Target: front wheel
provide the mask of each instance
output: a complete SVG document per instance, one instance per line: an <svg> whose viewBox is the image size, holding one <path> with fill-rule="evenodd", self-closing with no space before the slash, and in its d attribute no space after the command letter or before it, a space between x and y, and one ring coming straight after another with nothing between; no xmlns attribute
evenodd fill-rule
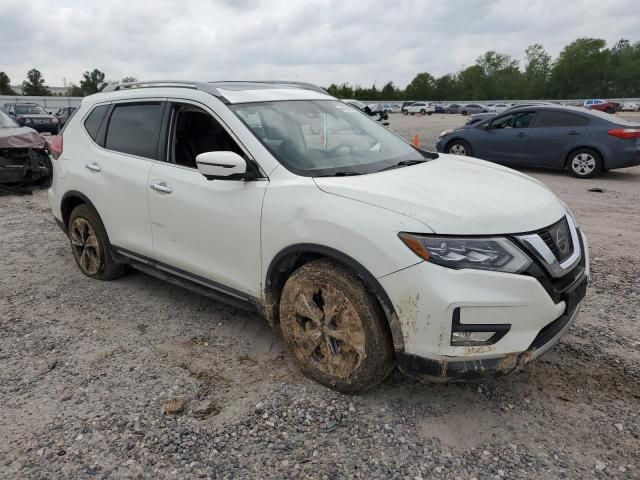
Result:
<svg viewBox="0 0 640 480"><path fill-rule="evenodd" d="M592 178L598 175L603 169L603 163L601 155L594 150L585 148L583 149L579 149L571 153L567 162L567 165L572 175L579 178Z"/></svg>
<svg viewBox="0 0 640 480"><path fill-rule="evenodd" d="M470 156L472 153L471 148L468 143L462 140L455 140L447 145L446 153L455 155Z"/></svg>
<svg viewBox="0 0 640 480"><path fill-rule="evenodd" d="M286 282L280 299L280 326L284 339L303 372L312 379L326 386L345 393L364 391L385 379L394 368L394 358L392 342L384 314L375 296L369 292L360 278L346 267L327 259L321 259L307 263L294 272Z"/></svg>
<svg viewBox="0 0 640 480"><path fill-rule="evenodd" d="M408 111L404 109L400 111L402 112L401 113L404 115L408 115Z"/></svg>

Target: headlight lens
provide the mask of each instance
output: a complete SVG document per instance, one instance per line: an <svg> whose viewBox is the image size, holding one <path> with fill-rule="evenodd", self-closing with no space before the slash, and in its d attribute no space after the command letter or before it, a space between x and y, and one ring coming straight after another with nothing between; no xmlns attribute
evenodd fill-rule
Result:
<svg viewBox="0 0 640 480"><path fill-rule="evenodd" d="M399 237L414 253L425 260L448 268L459 269L467 268L497 271L509 273L518 273L526 269L531 263L531 259L507 239L498 237L488 238L460 238L400 233Z"/></svg>

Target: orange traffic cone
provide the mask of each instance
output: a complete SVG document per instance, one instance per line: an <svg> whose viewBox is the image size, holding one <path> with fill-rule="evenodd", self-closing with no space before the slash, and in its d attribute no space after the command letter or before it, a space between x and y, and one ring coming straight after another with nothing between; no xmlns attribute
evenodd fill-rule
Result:
<svg viewBox="0 0 640 480"><path fill-rule="evenodd" d="M417 147L421 146L420 145L420 140L418 134L415 134L413 139L412 144Z"/></svg>

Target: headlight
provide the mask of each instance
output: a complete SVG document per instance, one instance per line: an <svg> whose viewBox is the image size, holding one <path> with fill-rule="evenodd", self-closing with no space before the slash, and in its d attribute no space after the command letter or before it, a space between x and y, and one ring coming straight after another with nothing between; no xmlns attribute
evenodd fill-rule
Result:
<svg viewBox="0 0 640 480"><path fill-rule="evenodd" d="M455 131L452 129L447 129L440 133L439 138L444 137L444 136L452 134Z"/></svg>
<svg viewBox="0 0 640 480"><path fill-rule="evenodd" d="M497 271L511 273L517 273L526 269L531 263L531 259L507 239L498 237L488 238L460 238L400 233L399 237L415 254L427 261L450 268L457 269L467 268Z"/></svg>

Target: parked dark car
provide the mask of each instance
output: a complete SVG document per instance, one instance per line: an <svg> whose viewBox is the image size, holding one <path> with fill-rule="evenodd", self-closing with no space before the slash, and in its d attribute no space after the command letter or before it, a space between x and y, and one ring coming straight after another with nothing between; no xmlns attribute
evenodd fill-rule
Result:
<svg viewBox="0 0 640 480"><path fill-rule="evenodd" d="M591 178L606 170L640 165L640 122L630 122L620 118L596 111L588 111L579 107L539 106L535 107L521 107L485 120L477 124L443 132L435 145L439 152L471 156L510 166L543 167L557 169L568 169L575 176L581 178Z"/></svg>
<svg viewBox="0 0 640 480"><path fill-rule="evenodd" d="M5 113L0 112L0 194L15 193L23 193L35 187L45 188L49 186L52 173L52 166L46 141L42 136L31 128L21 127Z"/></svg>
<svg viewBox="0 0 640 480"><path fill-rule="evenodd" d="M429 105L431 105L433 106L435 110L434 113L438 113L441 114L446 113L445 107L442 105L433 103Z"/></svg>
<svg viewBox="0 0 640 480"><path fill-rule="evenodd" d="M480 113L488 113L489 109L485 106L480 104L466 104L460 106L458 110L463 116Z"/></svg>
<svg viewBox="0 0 640 480"><path fill-rule="evenodd" d="M73 114L76 110L76 107L61 107L55 114L55 116L58 120L59 124L61 128L65 125L68 120Z"/></svg>
<svg viewBox="0 0 640 480"><path fill-rule="evenodd" d="M54 134L59 134L60 126L56 117L51 113L47 111L40 105L33 103L9 103L2 106L2 111L11 117L21 126L27 126L39 132L48 132Z"/></svg>
<svg viewBox="0 0 640 480"><path fill-rule="evenodd" d="M481 113L470 115L464 125L472 125L478 123L483 120L497 116L499 113L495 112L491 112L487 113ZM554 106L555 104L548 102L523 102L518 104L515 104L505 109L500 113L504 113L515 109L524 107L543 106L547 105L550 106Z"/></svg>
<svg viewBox="0 0 640 480"><path fill-rule="evenodd" d="M459 109L461 106L462 105L455 103L453 103L446 106L446 112L451 114L455 114L459 113Z"/></svg>

